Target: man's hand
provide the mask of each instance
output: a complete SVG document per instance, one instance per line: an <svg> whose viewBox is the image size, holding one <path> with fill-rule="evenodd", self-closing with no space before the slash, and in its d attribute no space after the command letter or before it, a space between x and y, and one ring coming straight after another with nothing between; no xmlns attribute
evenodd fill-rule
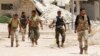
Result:
<svg viewBox="0 0 100 56"><path fill-rule="evenodd" d="M76 30L73 32L76 33Z"/></svg>
<svg viewBox="0 0 100 56"><path fill-rule="evenodd" d="M49 25L49 28L51 28L51 25Z"/></svg>
<svg viewBox="0 0 100 56"><path fill-rule="evenodd" d="M90 30L89 28L88 33L91 33L91 29Z"/></svg>
<svg viewBox="0 0 100 56"><path fill-rule="evenodd" d="M55 26L53 25L49 25L49 28L53 28Z"/></svg>
<svg viewBox="0 0 100 56"><path fill-rule="evenodd" d="M40 28L43 30L43 27Z"/></svg>
<svg viewBox="0 0 100 56"><path fill-rule="evenodd" d="M65 29L65 33L67 31L66 27Z"/></svg>

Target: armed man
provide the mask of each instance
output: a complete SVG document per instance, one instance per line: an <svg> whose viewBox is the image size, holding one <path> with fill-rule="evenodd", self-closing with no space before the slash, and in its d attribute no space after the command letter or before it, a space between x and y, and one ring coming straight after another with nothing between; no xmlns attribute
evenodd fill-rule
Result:
<svg viewBox="0 0 100 56"><path fill-rule="evenodd" d="M77 15L75 23L75 33L79 34L78 35L79 46L80 50L80 54L83 54L83 51L86 55L87 54L88 46L88 41L87 32L88 34L91 33L91 25L90 20L86 12L86 9L85 8L81 8L80 10L80 14L78 15ZM83 45L83 43L84 43L84 44Z"/></svg>
<svg viewBox="0 0 100 56"><path fill-rule="evenodd" d="M36 13L36 10L32 10L32 14L30 18L29 19L29 33L30 31L29 36L30 38L32 43L32 47L34 46L34 42L37 46L38 44L38 40L40 35L39 30L39 24L42 30L43 28L42 21Z"/></svg>
<svg viewBox="0 0 100 56"><path fill-rule="evenodd" d="M62 47L64 47L65 38L66 26L64 19L65 18L61 15L61 11L57 11L57 15L55 19L54 21L53 19L53 21L49 26L51 29L53 25L54 26L55 23L55 33L56 43L59 48ZM60 34L62 38L61 45L60 44L59 40L59 36Z"/></svg>

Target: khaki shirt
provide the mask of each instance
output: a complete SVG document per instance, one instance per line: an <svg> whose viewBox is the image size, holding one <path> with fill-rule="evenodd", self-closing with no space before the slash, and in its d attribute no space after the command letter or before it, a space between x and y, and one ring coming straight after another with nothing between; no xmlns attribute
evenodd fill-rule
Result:
<svg viewBox="0 0 100 56"><path fill-rule="evenodd" d="M16 27L17 28L20 23L19 19L15 19L11 18L10 22L9 20L9 25L10 23L12 27Z"/></svg>
<svg viewBox="0 0 100 56"><path fill-rule="evenodd" d="M36 17L30 17L29 19L29 23L31 27L38 27L41 20L40 20L39 16L34 16Z"/></svg>

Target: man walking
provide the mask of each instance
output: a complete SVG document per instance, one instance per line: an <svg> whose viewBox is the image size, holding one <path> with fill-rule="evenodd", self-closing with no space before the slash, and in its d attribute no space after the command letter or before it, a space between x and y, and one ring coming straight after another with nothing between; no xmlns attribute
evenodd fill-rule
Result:
<svg viewBox="0 0 100 56"><path fill-rule="evenodd" d="M13 47L14 42L14 38L16 38L16 47L20 46L19 45L18 42L18 38L16 33L17 29L20 24L18 17L18 15L16 14L14 14L12 19L11 19L9 23L11 26L11 47Z"/></svg>
<svg viewBox="0 0 100 56"><path fill-rule="evenodd" d="M63 47L64 47L65 37L66 25L64 21L64 19L62 15L61 16L61 11L57 11L57 15L55 20L53 20L53 22L49 25L50 29L55 23L56 28L55 26L55 33L56 43L58 47ZM62 38L61 46L60 45L59 41L59 37L60 33Z"/></svg>
<svg viewBox="0 0 100 56"><path fill-rule="evenodd" d="M83 53L84 50L85 54L87 54L88 46L88 40L86 36L88 31L89 34L91 31L91 25L90 20L86 12L85 8L81 8L80 10L80 14L78 15L77 15L75 23L75 33L79 34L78 35L79 46L80 50L80 54L84 54ZM83 45L83 43L84 43L84 44Z"/></svg>
<svg viewBox="0 0 100 56"><path fill-rule="evenodd" d="M32 10L32 14L30 18L29 19L29 33L30 31L29 36L32 42L32 48L34 46L34 42L37 46L38 42L37 43L38 40L40 35L39 30L39 23L42 30L43 28L42 21L36 13L36 11L34 10Z"/></svg>
<svg viewBox="0 0 100 56"><path fill-rule="evenodd" d="M21 25L20 30L22 34L22 41L25 41L25 39L26 27L28 22L27 18L25 14L25 12L22 12L20 20Z"/></svg>

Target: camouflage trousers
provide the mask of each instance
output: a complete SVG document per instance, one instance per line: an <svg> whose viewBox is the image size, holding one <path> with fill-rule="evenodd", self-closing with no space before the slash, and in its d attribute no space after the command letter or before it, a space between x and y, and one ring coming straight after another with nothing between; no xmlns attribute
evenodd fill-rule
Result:
<svg viewBox="0 0 100 56"><path fill-rule="evenodd" d="M79 46L81 54L83 53L83 50L87 51L88 47L88 39L86 35L86 32L84 31L80 31L79 33L78 31L78 36Z"/></svg>
<svg viewBox="0 0 100 56"><path fill-rule="evenodd" d="M22 40L22 41L26 41L25 40L26 28L21 28Z"/></svg>
<svg viewBox="0 0 100 56"><path fill-rule="evenodd" d="M35 41L36 46L38 43L37 42L39 38L40 35L39 30L38 28L33 27L30 31L30 39L32 42L33 45Z"/></svg>
<svg viewBox="0 0 100 56"><path fill-rule="evenodd" d="M11 33L11 47L13 47L14 42L14 38L16 41L16 47L18 47L18 33L16 29L18 28L12 28Z"/></svg>
<svg viewBox="0 0 100 56"><path fill-rule="evenodd" d="M62 42L62 46L65 41L65 33L64 29L59 29L59 28L55 30L55 33L56 43L58 46L59 48L59 35L61 35L62 39L62 40L61 44Z"/></svg>

